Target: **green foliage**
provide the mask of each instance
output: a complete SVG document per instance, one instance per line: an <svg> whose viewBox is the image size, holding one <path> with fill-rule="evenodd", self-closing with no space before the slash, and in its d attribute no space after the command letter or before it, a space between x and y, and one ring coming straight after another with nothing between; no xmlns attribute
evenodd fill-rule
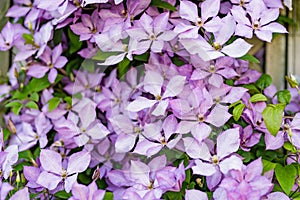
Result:
<svg viewBox="0 0 300 200"><path fill-rule="evenodd" d="M255 83L258 88L262 90L263 90L268 87L272 84L272 79L270 75L266 74L262 74L260 78L255 82L257 83Z"/></svg>
<svg viewBox="0 0 300 200"><path fill-rule="evenodd" d="M243 109L244 111L245 105L242 103L238 104L238 105L234 107L233 112L233 117L235 121L238 121L239 120L241 115L242 115Z"/></svg>
<svg viewBox="0 0 300 200"><path fill-rule="evenodd" d="M103 200L113 200L114 198L113 197L113 193L111 192L106 192L104 197Z"/></svg>
<svg viewBox="0 0 300 200"><path fill-rule="evenodd" d="M256 94L252 96L249 101L252 103L264 101L267 101L268 99L265 95L261 94Z"/></svg>
<svg viewBox="0 0 300 200"><path fill-rule="evenodd" d="M166 9L172 11L177 11L176 7L173 6L169 3L165 1L159 0L152 0L151 2L151 6L154 6L158 8Z"/></svg>
<svg viewBox="0 0 300 200"><path fill-rule="evenodd" d="M81 50L81 48L83 44L79 39L79 36L75 35L70 28L69 30L68 28L68 38L70 39L69 48L69 53L71 54L76 53L80 48Z"/></svg>
<svg viewBox="0 0 300 200"><path fill-rule="evenodd" d="M282 121L283 112L285 107L285 105L283 104L279 104L273 105L275 104L269 104L264 110L262 114L265 124L270 133L274 136L276 136L280 128Z"/></svg>
<svg viewBox="0 0 300 200"><path fill-rule="evenodd" d="M267 172L271 170L275 169L276 165L277 164L264 159L262 159L263 167L263 173Z"/></svg>
<svg viewBox="0 0 300 200"><path fill-rule="evenodd" d="M64 191L59 191L54 194L54 196L58 198L59 199L63 199L61 200L68 199L72 196L71 193L67 193L67 192L63 190Z"/></svg>
<svg viewBox="0 0 300 200"><path fill-rule="evenodd" d="M291 95L289 90L280 90L282 91L278 91L276 94L278 101L279 102L285 104L289 104L291 99Z"/></svg>
<svg viewBox="0 0 300 200"><path fill-rule="evenodd" d="M60 98L56 97L53 98L48 101L48 108L49 112L51 112L55 109L57 108L57 107L60 103Z"/></svg>
<svg viewBox="0 0 300 200"><path fill-rule="evenodd" d="M25 44L29 44L33 45L34 43L34 38L32 34L30 34L24 33L22 36L25 41Z"/></svg>
<svg viewBox="0 0 300 200"><path fill-rule="evenodd" d="M286 194L289 195L295 182L295 177L296 179L297 172L296 168L292 165L288 165L283 167L282 165L278 164L277 164L275 168L275 174L278 181L281 187Z"/></svg>
<svg viewBox="0 0 300 200"><path fill-rule="evenodd" d="M249 61L249 62L259 64L260 62L256 57L247 53L247 54L239 58L239 59Z"/></svg>
<svg viewBox="0 0 300 200"><path fill-rule="evenodd" d="M124 59L124 60L119 63L117 67L118 69L118 75L120 78L124 76L127 72L130 66L130 60L127 58Z"/></svg>

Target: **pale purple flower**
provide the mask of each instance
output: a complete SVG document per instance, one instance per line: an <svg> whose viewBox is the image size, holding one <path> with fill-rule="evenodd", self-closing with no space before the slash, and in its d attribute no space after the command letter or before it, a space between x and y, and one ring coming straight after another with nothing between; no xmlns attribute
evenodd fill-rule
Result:
<svg viewBox="0 0 300 200"><path fill-rule="evenodd" d="M0 180L0 200L5 200L8 193L12 190L13 190L13 188L10 184L6 182L2 182L2 180Z"/></svg>
<svg viewBox="0 0 300 200"><path fill-rule="evenodd" d="M52 50L47 46L44 51L43 53L39 58L44 62L42 63L37 63L30 66L27 73L29 75L36 78L42 78L49 70L48 78L50 82L50 83L54 83L55 80L58 74L57 69L63 68L67 62L68 61L66 57L62 56L61 55L63 51L62 46L61 44L57 46Z"/></svg>
<svg viewBox="0 0 300 200"><path fill-rule="evenodd" d="M208 200L207 194L204 192L197 190L193 189L191 190L186 190L185 199L186 200L196 200L194 199L203 200Z"/></svg>
<svg viewBox="0 0 300 200"><path fill-rule="evenodd" d="M10 200L30 200L30 196L28 195L30 195L27 187L24 187L24 188L18 191L12 196L11 196Z"/></svg>
<svg viewBox="0 0 300 200"><path fill-rule="evenodd" d="M141 139L137 144L133 152L136 153L150 157L157 153L162 149L166 147L172 150L181 138L181 135L177 135L174 139L170 139L176 131L177 127L177 120L174 115L169 115L164 121L163 123L159 121L155 123L147 124L144 127L144 136L147 138L141 138Z"/></svg>
<svg viewBox="0 0 300 200"><path fill-rule="evenodd" d="M235 127L239 128L240 132L240 136L241 140L240 148L245 151L250 151L252 147L258 143L260 139L261 135L262 134L258 132L254 132L252 127L253 126L249 125L244 128L237 124L234 124L234 128Z"/></svg>
<svg viewBox="0 0 300 200"><path fill-rule="evenodd" d="M0 102L6 98L6 96L7 98L11 89L11 87L9 85L5 84L1 84L0 87Z"/></svg>
<svg viewBox="0 0 300 200"><path fill-rule="evenodd" d="M190 91L186 89L187 93L184 94L186 99L181 98L173 100L170 103L172 109L175 116L183 120L179 122L177 132L183 134L191 132L194 138L200 142L208 137L211 131L210 125L213 125L217 127L220 127L226 123L226 121L232 116L228 112L228 107L218 104L212 108L214 103L212 98L206 89L196 88Z"/></svg>
<svg viewBox="0 0 300 200"><path fill-rule="evenodd" d="M68 199L70 200L99 200L103 199L105 194L105 190L102 190L98 189L97 185L94 180L92 183L91 183L87 186L80 184L77 183L73 184L72 189L72 197Z"/></svg>
<svg viewBox="0 0 300 200"><path fill-rule="evenodd" d="M278 134L281 134L286 133L288 139L295 147L300 148L300 113L296 113L296 114L291 122L286 122L282 127L282 131L279 131Z"/></svg>
<svg viewBox="0 0 300 200"><path fill-rule="evenodd" d="M82 172L86 170L90 162L91 157L89 153L84 151L78 152L71 155L68 159L67 164L64 162L62 162L62 156L58 153L54 151L50 150L42 149L40 154L40 158L41 166L43 170L37 179L37 183L46 188L52 190L57 187L59 183L64 182L64 187L67 192L69 192L76 181L78 173Z"/></svg>
<svg viewBox="0 0 300 200"><path fill-rule="evenodd" d="M214 35L214 40L209 44L203 37L199 35L199 37L195 39L185 38L180 39L180 42L190 54L194 55L198 55L202 60L207 61L221 57L226 55L235 58L241 57L249 51L252 46L240 38L237 39L230 44L226 45L226 42L230 39L234 32L235 28L235 22L232 16L229 14L220 20L222 25Z"/></svg>
<svg viewBox="0 0 300 200"><path fill-rule="evenodd" d="M6 155L5 159L3 160L2 161L2 166L1 164L0 169L2 172L4 179L6 179L8 178L10 174L13 169L13 165L18 161L18 146L16 145L9 145L4 151Z"/></svg>
<svg viewBox="0 0 300 200"><path fill-rule="evenodd" d="M8 21L4 27L3 27L1 32L0 35L0 51L6 51L10 49L16 44L19 42L21 42L22 34L24 33L28 33L28 31L23 27L19 24L12 24L9 22Z"/></svg>
<svg viewBox="0 0 300 200"><path fill-rule="evenodd" d="M248 5L246 11L239 7L231 10L231 12L237 22L236 31L235 29L235 34L239 36L243 36L249 38L253 38L253 31L259 39L269 42L272 40L272 35L274 32L279 33L287 33L285 27L278 23L274 21L278 18L279 14L279 9L274 8L272 9L267 9L267 8L262 0L252 0ZM250 14L250 19L245 15Z"/></svg>
<svg viewBox="0 0 300 200"><path fill-rule="evenodd" d="M242 166L242 159L233 153L239 149L240 141L239 131L236 127L235 129L229 129L223 132L217 137L216 152L212 154L207 144L203 142L201 143L191 138L183 138L186 149L187 154L191 157L195 159L195 166L192 167L193 173L202 175L207 176L207 183L209 188L211 189L219 183L221 179L221 174L227 174L231 169L235 169L240 170Z"/></svg>
<svg viewBox="0 0 300 200"><path fill-rule="evenodd" d="M263 166L262 164L261 157L248 165L239 170L231 170L225 177L222 181L217 189L214 194L214 199L218 200L233 199L247 199L260 200L263 196L268 194L272 190L273 186L270 180L265 177L261 175L263 170Z"/></svg>
<svg viewBox="0 0 300 200"><path fill-rule="evenodd" d="M75 34L80 35L80 41L86 40L90 40L92 42L96 41L94 37L102 30L101 26L102 27L101 21L98 14L98 10L97 9L91 14L93 15L83 14L82 13L81 18L82 22L77 23L70 26L71 29Z"/></svg>
<svg viewBox="0 0 300 200"><path fill-rule="evenodd" d="M169 98L171 98L177 96L183 89L185 82L186 77L178 75L173 77L172 77L168 83L165 87L165 91L163 91L164 78L163 77L160 73L153 71L147 71L145 77L143 84L145 86L143 87L145 91L153 95L155 99L151 100L141 96L138 97L132 102L127 106L127 110L133 112L137 112L142 110L146 108L154 108L151 112L153 115L158 116L164 115L167 108L169 104Z"/></svg>
<svg viewBox="0 0 300 200"><path fill-rule="evenodd" d="M142 54L144 53L150 48L152 52L161 52L164 46L164 42L172 40L176 35L173 31L170 30L170 27L168 21L169 17L169 13L165 12L155 17L154 19L150 16L146 14L143 14L139 21L135 21L135 26L131 28L126 31L130 37L131 38L138 40L138 46L137 50L134 51L134 54Z"/></svg>
<svg viewBox="0 0 300 200"><path fill-rule="evenodd" d="M203 28L209 32L216 32L219 28L220 19L217 15L219 11L220 7L220 1L218 0L208 0L204 1L201 5L201 16L198 15L198 6L192 2L190 1L185 1L185 0L180 2L179 13L180 17L183 19L190 21L193 24L180 23L176 26L174 30L175 32L180 34L179 37L182 38L197 38L198 36L199 29L203 27Z"/></svg>

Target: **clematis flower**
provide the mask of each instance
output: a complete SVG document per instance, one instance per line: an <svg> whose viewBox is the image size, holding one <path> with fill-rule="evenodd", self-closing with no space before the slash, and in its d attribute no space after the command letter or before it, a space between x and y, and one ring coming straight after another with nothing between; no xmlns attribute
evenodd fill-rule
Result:
<svg viewBox="0 0 300 200"><path fill-rule="evenodd" d="M188 200L196 200L194 199L203 200L208 200L207 194L204 192L197 190L193 189L191 190L186 190L185 199Z"/></svg>
<svg viewBox="0 0 300 200"><path fill-rule="evenodd" d="M279 10L275 8L273 9L267 9L263 1L259 0L252 0L248 5L246 11L239 7L231 10L233 16L237 22L237 25L235 30L235 34L239 36L243 36L247 38L252 38L254 32L256 36L260 39L264 41L270 42L272 39L272 35L274 32L279 33L287 33L285 27L278 23L274 21L278 18L279 14ZM250 19L245 16L249 14L251 18Z"/></svg>
<svg viewBox="0 0 300 200"><path fill-rule="evenodd" d="M171 107L175 116L181 119L178 125L177 132L183 134L191 132L194 138L200 142L208 137L211 131L210 125L215 125L213 126L219 127L225 124L225 122L232 116L228 112L228 107L218 104L217 105L212 108L213 105L213 100L211 96L205 88L201 89L200 88L196 88L189 92L187 89L189 95L187 99L181 98L175 99L170 102ZM213 109L210 111L211 108Z"/></svg>
<svg viewBox="0 0 300 200"><path fill-rule="evenodd" d="M168 149L173 149L178 142L181 138L181 135L176 135L178 136L173 139L171 139L171 138L176 131L177 127L177 121L174 115L169 115L164 121L162 124L160 120L156 123L146 124L144 127L144 136L147 138L141 138L141 139L137 144L133 152L138 154L145 155L149 157L154 155L159 152L159 151L165 147L170 148Z"/></svg>
<svg viewBox="0 0 300 200"><path fill-rule="evenodd" d="M42 78L49 70L48 79L53 84L58 74L57 69L63 68L67 62L68 61L66 57L62 56L61 55L63 51L62 46L61 44L57 46L52 50L47 46L44 51L40 58L44 63L44 64L37 63L30 66L28 71L27 74L33 77L38 78Z"/></svg>
<svg viewBox="0 0 300 200"><path fill-rule="evenodd" d="M8 178L10 174L13 169L13 165L18 161L18 146L16 145L10 145L4 150L4 154L3 152L0 152L2 154L3 158L0 159L0 163L1 161L2 163L0 166L0 171L2 171L2 176L6 179Z"/></svg>
<svg viewBox="0 0 300 200"><path fill-rule="evenodd" d="M95 42L95 38L94 37L102 30L101 25L101 21L99 18L98 11L97 9L91 14L93 15L83 14L82 13L81 18L82 22L77 23L70 26L71 29L75 34L80 35L80 41L89 40L92 42Z"/></svg>
<svg viewBox="0 0 300 200"><path fill-rule="evenodd" d="M101 200L103 199L105 194L105 190L99 190L94 180L92 183L91 183L87 186L80 184L77 183L73 184L72 189L72 197L69 199L72 200Z"/></svg>
<svg viewBox="0 0 300 200"><path fill-rule="evenodd" d="M202 60L207 61L221 57L226 55L235 58L241 57L249 51L252 46L240 38L236 39L235 41L230 44L226 45L226 43L230 38L233 34L235 29L235 22L232 16L229 14L220 20L222 25L214 35L215 39L209 44L203 37L199 35L197 39L193 38L194 39L188 38L184 38L180 39L180 42L189 53L193 55L198 55Z"/></svg>
<svg viewBox="0 0 300 200"><path fill-rule="evenodd" d="M16 44L19 42L21 42L22 34L24 33L28 33L28 31L23 27L19 24L12 24L9 22L7 22L5 26L3 28L0 34L0 51L6 51L10 49Z"/></svg>
<svg viewBox="0 0 300 200"><path fill-rule="evenodd" d="M270 180L265 177L261 175L263 170L261 158L259 158L248 165L239 170L231 170L225 177L222 181L219 186L214 193L214 199L218 200L229 199L247 199L260 200L263 196L268 194L272 190L273 186Z"/></svg>
<svg viewBox="0 0 300 200"><path fill-rule="evenodd" d="M169 98L177 96L183 89L184 83L185 85L185 79L187 79L183 76L178 75L171 78L166 87L165 91L162 90L164 81L162 75L154 71L147 71L145 77L143 84L145 86L143 87L145 91L150 93L151 94L155 97L155 100L151 100L144 97L139 96L132 102L127 106L127 110L133 112L137 112L142 110L146 108L150 108L153 107L153 111L151 113L156 116L159 116L164 115L167 108L169 104Z"/></svg>
<svg viewBox="0 0 300 200"><path fill-rule="evenodd" d="M206 143L203 142L201 143L188 137L183 139L186 149L188 155L195 159L195 166L192 167L193 173L202 175L207 176L207 184L210 189L214 188L221 180L221 174L227 174L231 169L235 169L240 170L242 166L243 162L238 156L233 153L238 150L240 142L239 131L236 127L235 129L229 129L219 134L217 138L216 151L213 155L210 152L209 148Z"/></svg>
<svg viewBox="0 0 300 200"><path fill-rule="evenodd" d="M62 158L60 154L54 151L50 150L42 149L40 154L40 158L41 166L43 170L37 179L37 183L46 188L52 190L57 187L59 183L63 182L65 190L69 192L76 181L78 173L82 172L87 169L91 159L90 153L84 151L78 152L71 155L68 160L66 164L62 162Z"/></svg>
<svg viewBox="0 0 300 200"><path fill-rule="evenodd" d="M295 147L300 148L300 131L299 127L300 123L300 113L296 113L296 114L291 122L287 122L283 125L282 130L277 133L278 134L286 134L288 139Z"/></svg>
<svg viewBox="0 0 300 200"><path fill-rule="evenodd" d="M183 0L185 1L180 1L179 14L181 18L189 21L193 24L180 23L175 27L174 32L178 33L180 38L197 38L198 36L199 29L203 27L206 31L211 32L216 32L219 28L220 19L217 15L219 11L220 7L220 1L211 0L207 0L202 3L201 6L201 15L199 18L198 13L198 9L197 5L190 1L187 1Z"/></svg>
<svg viewBox="0 0 300 200"><path fill-rule="evenodd" d="M2 180L0 180L0 200L5 200L6 198L6 197L11 190L13 190L13 188L10 184L6 182L2 182Z"/></svg>
<svg viewBox="0 0 300 200"><path fill-rule="evenodd" d="M21 200L19 199L26 200L30 200L30 196L28 195L30 195L27 187L24 187L24 188L18 191L12 196L11 197L10 199L13 200Z"/></svg>
<svg viewBox="0 0 300 200"><path fill-rule="evenodd" d="M138 54L139 55L144 53L150 48L152 52L158 52L158 53L162 51L164 44L165 41L169 41L173 39L176 35L173 31L171 31L168 24L169 14L170 13L162 13L153 19L149 15L145 14L142 15L139 21L136 21L135 26L127 30L126 31L130 37L135 39L138 40L137 50L134 51L134 54Z"/></svg>

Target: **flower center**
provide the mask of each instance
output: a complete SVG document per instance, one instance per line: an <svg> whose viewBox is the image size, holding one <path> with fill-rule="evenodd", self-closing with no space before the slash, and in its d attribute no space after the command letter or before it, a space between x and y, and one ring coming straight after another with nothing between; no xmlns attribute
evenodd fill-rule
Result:
<svg viewBox="0 0 300 200"><path fill-rule="evenodd" d="M212 46L214 47L212 48L216 48L214 49L218 51L221 50L221 45L219 43L215 42L214 42Z"/></svg>
<svg viewBox="0 0 300 200"><path fill-rule="evenodd" d="M203 122L204 120L204 116L199 114L197 117L198 117L198 120L199 122Z"/></svg>
<svg viewBox="0 0 300 200"><path fill-rule="evenodd" d="M148 189L151 190L153 189L153 185L154 181L152 180L150 180L150 182L148 186Z"/></svg>
<svg viewBox="0 0 300 200"><path fill-rule="evenodd" d="M153 34L152 33L149 37L150 40L152 41L156 40L156 36Z"/></svg>
<svg viewBox="0 0 300 200"><path fill-rule="evenodd" d="M62 172L61 177L64 179L68 178L67 177L67 171L64 169L62 169Z"/></svg>
<svg viewBox="0 0 300 200"><path fill-rule="evenodd" d="M166 145L167 143L166 138L165 137L161 137L160 140L162 145Z"/></svg>
<svg viewBox="0 0 300 200"><path fill-rule="evenodd" d="M213 164L214 165L218 165L219 161L217 155L213 155L211 159Z"/></svg>
<svg viewBox="0 0 300 200"><path fill-rule="evenodd" d="M259 29L260 25L259 21L257 20L255 20L253 24L253 29L255 30Z"/></svg>
<svg viewBox="0 0 300 200"><path fill-rule="evenodd" d="M135 128L134 126L134 133L138 133L137 134L141 133L141 131L140 127L136 126Z"/></svg>
<svg viewBox="0 0 300 200"><path fill-rule="evenodd" d="M127 44L123 44L123 48L124 52L128 52L128 45Z"/></svg>
<svg viewBox="0 0 300 200"><path fill-rule="evenodd" d="M214 99L215 103L220 103L221 99L220 97L217 97Z"/></svg>
<svg viewBox="0 0 300 200"><path fill-rule="evenodd" d="M204 23L203 23L202 19L198 17L196 20L196 24L198 27L202 27Z"/></svg>
<svg viewBox="0 0 300 200"><path fill-rule="evenodd" d="M216 70L216 69L215 65L210 65L209 67L209 71L210 73L214 73Z"/></svg>
<svg viewBox="0 0 300 200"><path fill-rule="evenodd" d="M156 98L158 101L162 100L162 97L159 95L157 95Z"/></svg>
<svg viewBox="0 0 300 200"><path fill-rule="evenodd" d="M123 10L122 9L121 14L125 19L128 15L128 14L127 10Z"/></svg>
<svg viewBox="0 0 300 200"><path fill-rule="evenodd" d="M245 4L245 1L244 0L240 0L240 1L239 5L242 6L246 5Z"/></svg>

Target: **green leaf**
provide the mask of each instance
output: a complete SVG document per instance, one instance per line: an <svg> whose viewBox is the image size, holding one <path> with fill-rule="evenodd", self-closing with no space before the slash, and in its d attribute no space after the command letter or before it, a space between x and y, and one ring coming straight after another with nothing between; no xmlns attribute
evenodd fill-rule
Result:
<svg viewBox="0 0 300 200"><path fill-rule="evenodd" d="M69 106L72 106L72 98L68 96L64 98L64 100L67 104L68 103Z"/></svg>
<svg viewBox="0 0 300 200"><path fill-rule="evenodd" d="M292 152L293 153L297 152L297 148L296 150L295 146L294 146L289 142L285 142L287 143L284 143L283 147L288 151Z"/></svg>
<svg viewBox="0 0 300 200"><path fill-rule="evenodd" d="M289 195L290 191L291 193L292 188L294 185L297 173L297 172L296 168L292 165L288 165L284 167L279 164L278 163L275 169L275 174L278 181L281 187L286 194Z"/></svg>
<svg viewBox="0 0 300 200"><path fill-rule="evenodd" d="M164 194L165 197L166 195L166 199L169 200L182 200L182 196L180 192L174 192L170 191Z"/></svg>
<svg viewBox="0 0 300 200"><path fill-rule="evenodd" d="M67 191L62 190L64 191L59 191L54 194L55 196L56 197L62 199L69 199L72 195L71 194L66 192Z"/></svg>
<svg viewBox="0 0 300 200"><path fill-rule="evenodd" d="M111 56L120 54L120 52L104 52L101 50L99 50L96 55L92 57L93 60L102 61L104 62L107 58Z"/></svg>
<svg viewBox="0 0 300 200"><path fill-rule="evenodd" d="M103 200L113 200L113 193L111 192L106 192L104 197Z"/></svg>
<svg viewBox="0 0 300 200"><path fill-rule="evenodd" d="M263 90L268 87L272 84L272 79L270 75L266 74L262 74L260 78L256 81L256 86L262 90Z"/></svg>
<svg viewBox="0 0 300 200"><path fill-rule="evenodd" d="M249 101L253 103L257 102L266 101L268 100L266 96L262 94L256 94L252 96Z"/></svg>
<svg viewBox="0 0 300 200"><path fill-rule="evenodd" d="M22 103L21 103L17 101L13 101L5 105L5 107L11 107L22 106Z"/></svg>
<svg viewBox="0 0 300 200"><path fill-rule="evenodd" d="M69 30L68 28L68 38L70 39L69 48L69 53L72 54L76 52L81 48L83 43L80 41L79 36L75 35L70 28Z"/></svg>
<svg viewBox="0 0 300 200"><path fill-rule="evenodd" d="M44 76L43 78L38 78L40 79L34 78L32 78L32 79L28 84L26 87L26 89L27 89L31 92L36 92L36 93L41 91L49 87L51 84L48 79L48 76Z"/></svg>
<svg viewBox="0 0 300 200"><path fill-rule="evenodd" d="M238 121L245 107L245 105L241 103L242 104L238 104L238 105L234 107L233 112L233 117L235 121Z"/></svg>
<svg viewBox="0 0 300 200"><path fill-rule="evenodd" d="M78 176L78 180L82 183L86 185L88 185L91 181L91 180L86 174L82 173L81 172Z"/></svg>
<svg viewBox="0 0 300 200"><path fill-rule="evenodd" d="M262 158L263 168L263 173L267 172L271 170L275 169L276 165L276 163L273 163L267 160L263 159Z"/></svg>
<svg viewBox="0 0 300 200"><path fill-rule="evenodd" d="M53 98L48 101L48 106L49 112L51 112L55 109L56 109L60 102L60 98L56 97Z"/></svg>
<svg viewBox="0 0 300 200"><path fill-rule="evenodd" d="M33 35L25 33L22 35L22 36L25 41L25 44L32 44L33 46L34 42L34 38Z"/></svg>
<svg viewBox="0 0 300 200"><path fill-rule="evenodd" d="M33 160L33 155L30 150L26 150L18 153L19 157L19 159L25 159L27 161L31 161L32 158Z"/></svg>
<svg viewBox="0 0 300 200"><path fill-rule="evenodd" d="M25 107L34 109L38 110L39 108L37 104L37 103L34 102L34 101L30 101L26 103Z"/></svg>
<svg viewBox="0 0 300 200"><path fill-rule="evenodd" d="M176 56L176 57L171 58L173 63L177 66L181 66L185 64L185 62Z"/></svg>
<svg viewBox="0 0 300 200"><path fill-rule="evenodd" d="M252 84L247 84L242 86L247 89L248 89L250 94L253 94L260 93L260 92L256 86Z"/></svg>
<svg viewBox="0 0 300 200"><path fill-rule="evenodd" d="M176 7L173 6L167 2L160 0L152 0L150 5L152 6L156 6L155 7L169 10L173 11L177 11Z"/></svg>
<svg viewBox="0 0 300 200"><path fill-rule="evenodd" d="M249 61L249 62L259 64L260 62L255 56L248 54L247 54L243 56L238 59Z"/></svg>
<svg viewBox="0 0 300 200"><path fill-rule="evenodd" d="M264 120L266 126L270 133L274 136L276 136L280 128L282 121L282 117L285 106L284 104L280 104L272 105L274 104L269 104L264 110L262 113L262 116Z"/></svg>
<svg viewBox="0 0 300 200"><path fill-rule="evenodd" d="M15 101L13 102L11 102L6 105L6 107L13 107L11 109L14 114L17 115L18 115L21 110L23 106L24 105L19 102Z"/></svg>
<svg viewBox="0 0 300 200"><path fill-rule="evenodd" d="M119 78L123 77L123 74L124 76L127 72L130 66L130 60L127 58L126 58L118 64L118 74Z"/></svg>
<svg viewBox="0 0 300 200"><path fill-rule="evenodd" d="M238 101L233 103L228 107L230 108L235 107L237 105L242 103L242 101L240 100Z"/></svg>
<svg viewBox="0 0 300 200"><path fill-rule="evenodd" d="M148 61L150 54L151 53L147 52L145 53L140 55L136 55L133 57L134 59L135 60L143 62L148 62Z"/></svg>
<svg viewBox="0 0 300 200"><path fill-rule="evenodd" d="M283 91L279 91L276 93L277 97L277 98L280 103L289 104L291 99L291 95L289 90L281 90Z"/></svg>
<svg viewBox="0 0 300 200"><path fill-rule="evenodd" d="M39 96L38 93L35 92L30 95L30 99L36 102L40 101L39 100Z"/></svg>

